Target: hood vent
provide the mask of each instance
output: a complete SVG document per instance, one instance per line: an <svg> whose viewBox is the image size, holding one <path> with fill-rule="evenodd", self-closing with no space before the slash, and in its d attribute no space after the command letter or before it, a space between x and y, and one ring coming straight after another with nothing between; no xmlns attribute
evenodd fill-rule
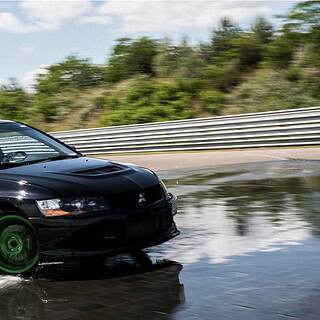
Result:
<svg viewBox="0 0 320 320"><path fill-rule="evenodd" d="M113 165L110 166L102 167L87 170L77 171L73 172L73 174L83 175L88 176L97 176L115 172L121 171L125 168L119 166Z"/></svg>

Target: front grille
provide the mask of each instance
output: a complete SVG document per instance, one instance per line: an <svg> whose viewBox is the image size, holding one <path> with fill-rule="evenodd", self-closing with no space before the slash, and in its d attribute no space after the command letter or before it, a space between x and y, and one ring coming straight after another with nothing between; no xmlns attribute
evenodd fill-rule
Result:
<svg viewBox="0 0 320 320"><path fill-rule="evenodd" d="M111 208L116 209L132 209L149 205L153 204L159 200L163 199L164 195L161 185L157 183L157 185L139 190L114 194L108 197L108 202ZM140 201L142 197L145 201Z"/></svg>
<svg viewBox="0 0 320 320"><path fill-rule="evenodd" d="M126 224L126 238L129 240L143 238L149 236L153 234L157 234L159 230L159 227L155 217L152 216L146 217L145 218L140 220L135 220Z"/></svg>
<svg viewBox="0 0 320 320"><path fill-rule="evenodd" d="M166 210L162 210L162 212L139 219L134 219L131 221L129 220L126 225L126 236L127 240L142 239L149 236L158 234L168 229L172 225L173 221L172 215Z"/></svg>
<svg viewBox="0 0 320 320"><path fill-rule="evenodd" d="M167 231L173 225L173 218L168 205L161 207L152 214L130 217L118 220L107 219L86 227L82 227L74 231L69 239L64 241L65 247L71 247L77 250L89 250L93 249L97 250L109 248L119 245L125 244L130 245L130 240L135 240L146 239L158 236Z"/></svg>

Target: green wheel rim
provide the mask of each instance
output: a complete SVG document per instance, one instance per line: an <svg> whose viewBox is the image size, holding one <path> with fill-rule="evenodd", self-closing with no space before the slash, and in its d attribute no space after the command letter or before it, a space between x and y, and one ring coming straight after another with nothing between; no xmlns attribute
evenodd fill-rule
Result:
<svg viewBox="0 0 320 320"><path fill-rule="evenodd" d="M33 268L38 261L39 257L37 241L30 222L24 218L16 215L7 215L9 216L0 217L0 270L13 274L18 274L26 272Z"/></svg>

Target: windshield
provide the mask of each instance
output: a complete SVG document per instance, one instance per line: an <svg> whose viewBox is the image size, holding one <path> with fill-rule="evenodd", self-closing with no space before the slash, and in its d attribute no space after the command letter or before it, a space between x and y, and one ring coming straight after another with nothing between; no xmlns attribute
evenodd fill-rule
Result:
<svg viewBox="0 0 320 320"><path fill-rule="evenodd" d="M0 163L4 163L8 164L12 163L19 164L25 164L48 159L60 159L80 156L76 152L44 134L34 129L22 124L16 123L0 123Z"/></svg>

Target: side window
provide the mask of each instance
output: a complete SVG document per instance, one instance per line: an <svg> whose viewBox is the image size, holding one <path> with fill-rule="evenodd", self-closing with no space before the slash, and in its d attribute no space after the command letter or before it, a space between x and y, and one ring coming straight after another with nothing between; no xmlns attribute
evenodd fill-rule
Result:
<svg viewBox="0 0 320 320"><path fill-rule="evenodd" d="M49 156L53 154L59 154L58 152L41 142L29 136L23 134L23 132L0 132L0 148L3 154L6 155L13 152L17 152L21 151L27 154L27 156L32 155L35 159L37 154L48 154Z"/></svg>

